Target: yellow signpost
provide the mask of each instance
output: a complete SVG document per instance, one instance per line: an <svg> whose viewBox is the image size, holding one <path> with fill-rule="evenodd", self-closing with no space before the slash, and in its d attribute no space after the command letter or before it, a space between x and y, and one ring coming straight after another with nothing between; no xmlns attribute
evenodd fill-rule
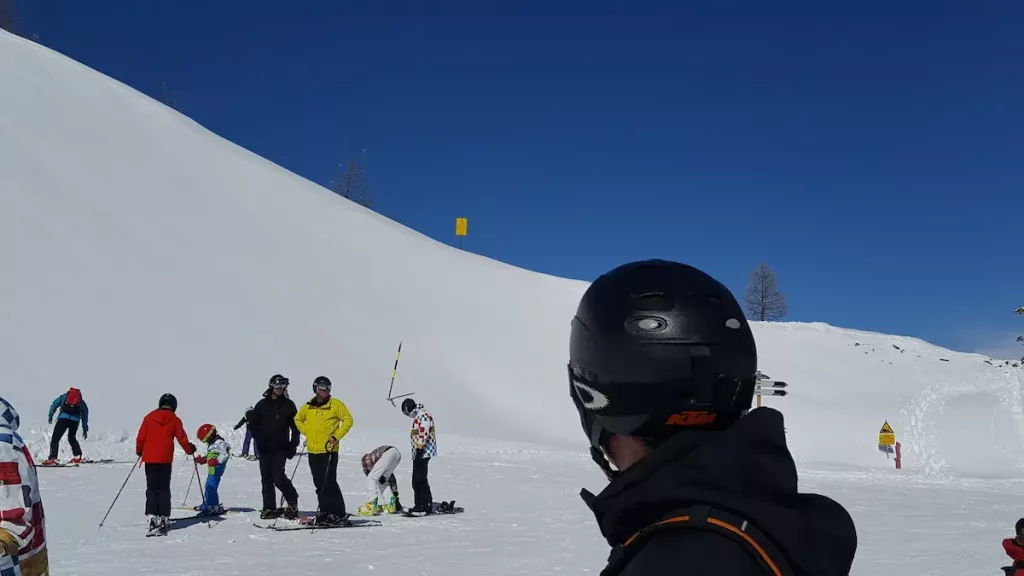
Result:
<svg viewBox="0 0 1024 576"><path fill-rule="evenodd" d="M879 433L878 444L881 447L890 447L895 446L896 442L894 432L890 425L885 421Z"/></svg>
<svg viewBox="0 0 1024 576"><path fill-rule="evenodd" d="M460 250L462 247L462 238L467 235L468 227L468 218L460 217L456 219L455 233L459 238L459 244Z"/></svg>

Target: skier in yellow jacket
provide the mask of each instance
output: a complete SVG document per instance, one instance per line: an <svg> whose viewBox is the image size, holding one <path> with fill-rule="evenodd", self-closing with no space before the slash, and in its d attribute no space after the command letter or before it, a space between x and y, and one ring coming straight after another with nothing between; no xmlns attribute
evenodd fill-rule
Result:
<svg viewBox="0 0 1024 576"><path fill-rule="evenodd" d="M353 425L352 416L343 402L331 396L331 382L326 376L320 376L315 379L313 386L315 396L300 408L295 418L296 427L306 437L309 465L318 498L319 507L317 516L314 522L318 524L349 524L344 501L337 475L339 441L346 435Z"/></svg>

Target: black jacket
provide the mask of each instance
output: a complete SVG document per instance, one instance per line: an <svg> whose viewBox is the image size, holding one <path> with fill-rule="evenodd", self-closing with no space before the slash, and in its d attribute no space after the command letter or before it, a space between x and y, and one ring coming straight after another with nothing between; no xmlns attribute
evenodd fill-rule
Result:
<svg viewBox="0 0 1024 576"><path fill-rule="evenodd" d="M749 413L725 431L694 431L677 434L614 479L597 497L584 490L583 497L594 513L604 536L613 548L606 573L627 576L664 574L673 570L693 576L714 575L748 576L771 574L755 550L740 538L709 530L693 530L679 526L655 531L625 548L620 547L636 533L657 522L679 516L679 510L703 504L744 521L769 542L767 548L780 564L787 563L798 576L848 576L857 546L856 529L848 512L838 503L821 495L797 493L797 470L786 443L781 412L762 407Z"/></svg>
<svg viewBox="0 0 1024 576"><path fill-rule="evenodd" d="M295 423L295 418L297 411L295 404L289 399L283 396L276 399L272 398L269 388L263 397L246 415L251 434L257 445L261 454L297 449L300 441L300 435Z"/></svg>

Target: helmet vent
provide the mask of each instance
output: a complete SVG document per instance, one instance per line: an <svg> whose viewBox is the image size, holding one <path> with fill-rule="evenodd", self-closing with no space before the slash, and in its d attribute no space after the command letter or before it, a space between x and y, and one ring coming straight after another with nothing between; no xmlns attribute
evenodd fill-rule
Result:
<svg viewBox="0 0 1024 576"><path fill-rule="evenodd" d="M634 296L634 301L640 306L648 310L661 311L672 310L672 305L669 299L662 293L646 293L635 297Z"/></svg>

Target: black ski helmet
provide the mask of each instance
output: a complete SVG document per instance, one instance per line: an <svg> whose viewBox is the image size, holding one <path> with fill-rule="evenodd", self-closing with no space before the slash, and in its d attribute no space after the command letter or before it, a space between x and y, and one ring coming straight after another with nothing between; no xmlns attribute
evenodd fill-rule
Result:
<svg viewBox="0 0 1024 576"><path fill-rule="evenodd" d="M750 410L757 370L756 343L742 310L729 289L707 274L689 265L661 260L648 260L622 265L597 278L585 292L572 321L568 369L571 396L578 411L595 460L609 476L613 474L602 451L610 434L638 437L654 446L681 430L699 428L724 428Z"/></svg>
<svg viewBox="0 0 1024 576"><path fill-rule="evenodd" d="M401 409L404 415L411 415L412 411L416 409L417 405L415 401L411 398L406 398L401 405Z"/></svg>
<svg viewBox="0 0 1024 576"><path fill-rule="evenodd" d="M168 393L164 393L159 399L158 408L169 408L172 412L176 412L178 404L176 397L172 394Z"/></svg>
<svg viewBox="0 0 1024 576"><path fill-rule="evenodd" d="M319 387L323 386L329 391L331 390L332 384L330 380L325 376L318 376L314 381L312 388L315 393Z"/></svg>
<svg viewBox="0 0 1024 576"><path fill-rule="evenodd" d="M286 387L289 385L289 381L287 377L285 377L280 374L274 374L270 379L268 383L268 387L282 386Z"/></svg>

